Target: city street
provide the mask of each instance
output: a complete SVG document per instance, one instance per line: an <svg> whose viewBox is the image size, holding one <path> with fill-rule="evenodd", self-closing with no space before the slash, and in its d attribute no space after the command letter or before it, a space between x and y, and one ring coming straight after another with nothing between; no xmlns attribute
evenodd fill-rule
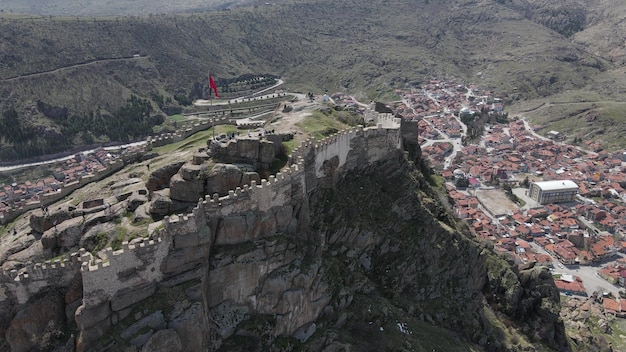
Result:
<svg viewBox="0 0 626 352"><path fill-rule="evenodd" d="M596 272L602 267L599 265L595 266L581 265L574 265L566 266L560 263L555 257L551 255L536 243L530 242L531 246L535 252L549 255L552 257L554 269L553 273L568 274L580 277L584 285L588 295L590 295L595 291L599 291L611 293L615 296L619 297L620 288L611 284L599 276Z"/></svg>

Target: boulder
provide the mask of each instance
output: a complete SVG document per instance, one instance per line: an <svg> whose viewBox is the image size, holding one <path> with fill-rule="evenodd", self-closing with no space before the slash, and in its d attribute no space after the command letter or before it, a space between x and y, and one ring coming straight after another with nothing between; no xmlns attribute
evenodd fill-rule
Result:
<svg viewBox="0 0 626 352"><path fill-rule="evenodd" d="M133 219L133 223L137 223L145 220L149 220L151 219L150 212L150 203L144 203L139 206L135 209Z"/></svg>
<svg viewBox="0 0 626 352"><path fill-rule="evenodd" d="M178 352L183 351L181 339L178 335L175 330L171 329L167 329L158 331L151 336L142 348L140 352Z"/></svg>
<svg viewBox="0 0 626 352"><path fill-rule="evenodd" d="M161 191L163 192L158 192L153 195L151 205L150 203L149 212L152 214L164 216L170 213L173 206L172 201L169 197L169 191Z"/></svg>
<svg viewBox="0 0 626 352"><path fill-rule="evenodd" d="M136 347L140 347L144 345L150 338L154 334L154 330L150 329L150 330L131 339L130 344Z"/></svg>
<svg viewBox="0 0 626 352"><path fill-rule="evenodd" d="M217 193L221 195L227 194L229 190L233 190L241 186L243 173L239 168L234 165L228 164L220 164L215 165L210 171L206 183L206 194L212 194Z"/></svg>
<svg viewBox="0 0 626 352"><path fill-rule="evenodd" d="M128 198L127 203L127 211L130 212L134 212L137 208L143 204L148 202L148 196L137 193L134 193Z"/></svg>
<svg viewBox="0 0 626 352"><path fill-rule="evenodd" d="M169 185L171 177L177 173L181 167L185 162L183 161L178 161L155 170L151 173L148 181L146 184L146 188L151 192L165 188Z"/></svg>
<svg viewBox="0 0 626 352"><path fill-rule="evenodd" d="M58 225L67 220L71 219L70 211L67 208L61 207L54 209L49 209L45 212L41 210L33 211L31 216L29 220L31 228L35 231L39 233L43 233L47 230L51 228L56 224Z"/></svg>
<svg viewBox="0 0 626 352"><path fill-rule="evenodd" d="M51 347L57 344L56 339L62 335L66 325L64 303L64 297L59 291L51 291L44 296L35 300L20 310L17 314L11 321L9 327L6 332L5 337L13 352L26 352L36 350L47 350Z"/></svg>
<svg viewBox="0 0 626 352"><path fill-rule="evenodd" d="M196 165L200 165L209 160L210 160L210 156L208 155L206 151L203 150L202 152L195 152L192 158L192 163Z"/></svg>
<svg viewBox="0 0 626 352"><path fill-rule="evenodd" d="M206 176L201 174L201 173L203 169L207 167L203 165L197 165L188 163L184 165L183 165L179 171L179 173L184 180L189 181L193 181L203 177L201 176Z"/></svg>
<svg viewBox="0 0 626 352"><path fill-rule="evenodd" d="M79 242L79 246L89 251L97 247L102 248L102 241L109 239L109 234L114 233L115 229L115 224L111 222L112 223L105 223L96 225L88 230L82 237Z"/></svg>
<svg viewBox="0 0 626 352"><path fill-rule="evenodd" d="M190 180L186 180L179 174L172 176L170 183L170 198L173 200L177 200L183 202L190 202L197 203L199 199L204 197L204 181L200 179Z"/></svg>
<svg viewBox="0 0 626 352"><path fill-rule="evenodd" d="M84 224L82 217L78 217L63 222L45 231L41 238L42 245L46 249L62 248L67 249L74 247L78 244L83 234Z"/></svg>
<svg viewBox="0 0 626 352"><path fill-rule="evenodd" d="M259 156L259 139L255 138L240 138L230 141L227 145L227 156L233 158L239 158L243 161L244 160L248 160L252 163L258 160Z"/></svg>

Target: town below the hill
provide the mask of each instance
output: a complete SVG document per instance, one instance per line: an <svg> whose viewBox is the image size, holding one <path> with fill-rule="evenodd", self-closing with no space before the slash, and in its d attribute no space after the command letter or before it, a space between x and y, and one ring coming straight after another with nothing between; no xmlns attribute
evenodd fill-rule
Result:
<svg viewBox="0 0 626 352"><path fill-rule="evenodd" d="M466 222L474 236L492 242L496 250L509 253L518 264L536 263L550 267L558 287L563 294L587 297L596 292L617 300L605 299L605 306L620 315L626 315L626 301L621 300L626 279L626 190L626 151L606 151L598 141L579 141L581 146L570 145L566 141L567 137L558 131L546 131L539 126L532 126L521 116L507 116L502 103L495 93L482 90L472 85L466 87L453 81L432 80L419 89L399 90L402 100L393 105L394 111L407 119L419 121L420 139L423 154L445 181L456 216ZM562 184L574 185L576 191L572 196L553 203L530 193L533 186ZM477 128L483 128L479 135L473 130Z"/></svg>

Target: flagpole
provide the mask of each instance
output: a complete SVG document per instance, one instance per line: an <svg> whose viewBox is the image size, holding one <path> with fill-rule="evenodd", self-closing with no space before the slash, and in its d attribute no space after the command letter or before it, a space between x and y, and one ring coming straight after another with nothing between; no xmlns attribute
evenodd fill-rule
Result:
<svg viewBox="0 0 626 352"><path fill-rule="evenodd" d="M210 83L210 76L211 78L210 71L208 72L209 86L209 94L210 106L209 111L211 114L212 110L212 95L211 91L212 89ZM213 121L213 129L212 127L213 140L215 140L215 130L216 126L215 121L215 117L212 117Z"/></svg>
<svg viewBox="0 0 626 352"><path fill-rule="evenodd" d="M214 93L216 98L219 98L217 87L209 71L208 75L210 90L210 110L212 110L212 102L211 89ZM215 131L215 130L216 129L212 130Z"/></svg>

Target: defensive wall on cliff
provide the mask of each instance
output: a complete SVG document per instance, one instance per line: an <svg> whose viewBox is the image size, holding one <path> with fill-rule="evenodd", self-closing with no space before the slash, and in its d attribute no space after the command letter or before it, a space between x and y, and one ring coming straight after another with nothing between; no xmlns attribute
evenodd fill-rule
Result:
<svg viewBox="0 0 626 352"><path fill-rule="evenodd" d="M237 125L234 121L226 117L214 117L216 118L211 118L194 123L190 125L186 125L178 129L174 132L169 133L165 133L155 137L148 137L147 142L153 147L157 147L181 141L198 132L205 130L217 125Z"/></svg>
<svg viewBox="0 0 626 352"><path fill-rule="evenodd" d="M288 166L274 176L231 191L226 196L208 195L201 199L191 213L170 216L163 219L163 227L146 237L123 243L120 250L107 249L101 259L86 251L72 254L71 259L62 262L28 265L24 270L0 273L0 301L12 299L23 305L29 297L47 288L67 286L76 275L82 275L83 302L75 311L75 318L81 333L79 344L83 350L100 337L112 326L129 314L131 306L153 295L159 286L174 286L191 280L210 277L205 301L211 308L226 299L241 303L252 303L255 309L267 310L269 305L250 298L256 288L239 286L242 279L223 279L243 277L250 282L257 282L275 267L241 265L218 269L207 276L210 245L234 245L277 234L295 234L308 226L307 194L317 187L321 180L338 173L360 168L382 159L390 153L402 148L401 120L380 113L375 126L366 128L359 126L320 140L308 139L290 154ZM291 333L302 321L285 322L282 332ZM200 130L212 121L190 129L187 133L192 134L195 129ZM316 317L321 308L315 307L312 314Z"/></svg>

